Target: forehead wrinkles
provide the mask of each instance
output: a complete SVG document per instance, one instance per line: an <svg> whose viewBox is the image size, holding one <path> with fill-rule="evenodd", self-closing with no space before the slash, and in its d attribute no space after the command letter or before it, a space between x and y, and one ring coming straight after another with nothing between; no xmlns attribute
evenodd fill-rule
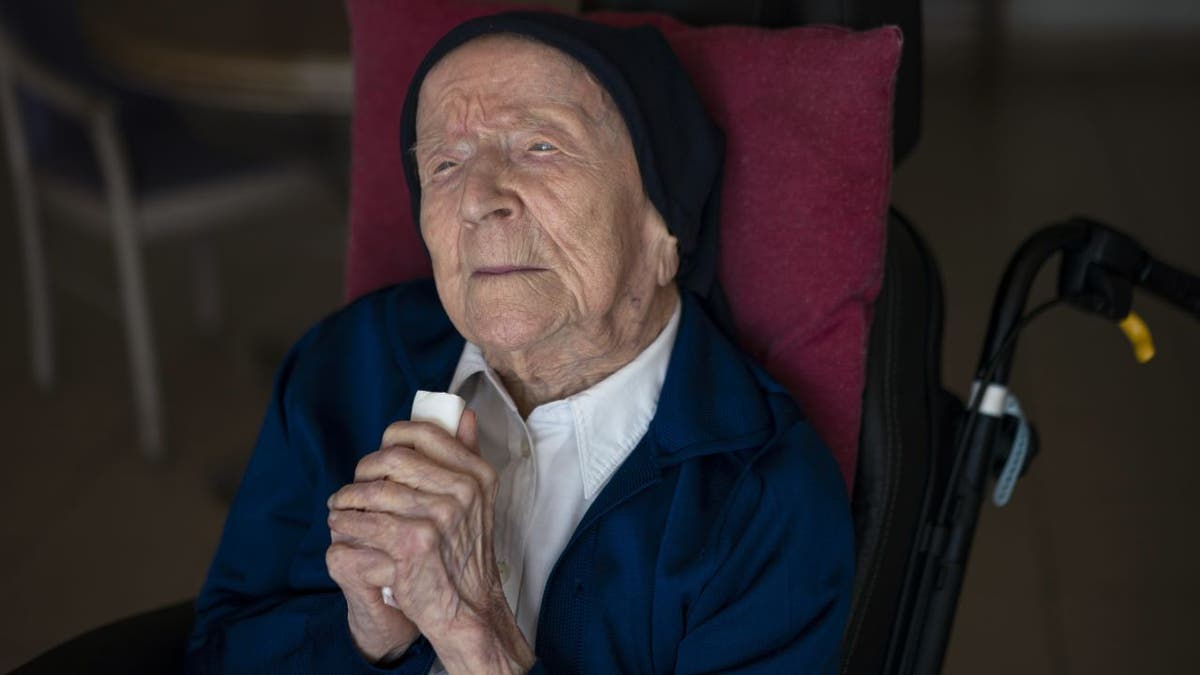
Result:
<svg viewBox="0 0 1200 675"><path fill-rule="evenodd" d="M536 115L526 114L535 109L558 109L611 131L624 127L614 123L620 116L608 93L582 64L553 48L525 38L506 36L492 36L472 41L450 53L430 71L419 92L417 123L418 142L413 149L443 140L442 135L468 134L474 124L484 129L493 126L536 126Z"/></svg>

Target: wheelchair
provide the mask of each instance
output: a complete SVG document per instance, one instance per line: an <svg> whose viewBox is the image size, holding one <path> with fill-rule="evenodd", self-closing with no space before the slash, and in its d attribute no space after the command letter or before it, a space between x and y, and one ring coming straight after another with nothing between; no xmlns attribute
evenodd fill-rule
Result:
<svg viewBox="0 0 1200 675"><path fill-rule="evenodd" d="M1131 310L1134 288L1142 288L1200 318L1200 278L1160 262L1132 238L1097 221L1080 216L1038 230L1013 255L997 291L972 390L965 402L945 388L941 380L942 290L938 268L910 220L892 208L887 223L884 275L867 341L866 376L852 501L857 543L857 568L851 614L844 638L840 674L927 674L940 672L980 512L990 487L993 502L1004 503L1038 451L1037 433L1007 389L1019 334L1030 322L1061 302L1119 323L1142 359L1152 350L1145 327ZM898 164L913 150L919 137L921 106L921 10L919 0L783 0L736 4L717 0L589 0L583 9L646 10L663 11L694 25L745 24L773 27L820 23L863 29L889 24L901 26L905 37L894 103L893 156ZM193 610L189 601L102 627L53 650L15 672L25 674L49 672L178 672ZM1031 310L1027 306L1035 275L1057 255L1060 264L1056 296Z"/></svg>

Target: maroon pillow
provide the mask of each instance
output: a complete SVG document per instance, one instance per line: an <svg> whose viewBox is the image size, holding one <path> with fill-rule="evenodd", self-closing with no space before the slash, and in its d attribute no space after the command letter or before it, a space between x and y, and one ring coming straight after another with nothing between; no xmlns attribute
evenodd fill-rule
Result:
<svg viewBox="0 0 1200 675"><path fill-rule="evenodd" d="M900 30L888 27L860 33L823 25L776 30L732 26L695 28L658 14L602 12L586 16L611 25L657 25L680 58L713 117L728 137L722 198L720 278L730 302L743 347L791 391L836 456L848 486L853 484L871 309L882 279L885 222L891 175L891 101L901 44ZM429 261L412 222L399 154L398 124L406 88L422 57L443 34L469 18L517 7L467 0L418 1L348 0L355 68L355 100L347 296L351 299L379 287L431 274Z"/></svg>

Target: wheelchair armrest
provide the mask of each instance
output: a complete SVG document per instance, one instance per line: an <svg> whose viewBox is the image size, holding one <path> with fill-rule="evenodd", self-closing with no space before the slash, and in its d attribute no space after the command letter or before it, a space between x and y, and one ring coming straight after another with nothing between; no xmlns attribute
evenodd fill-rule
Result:
<svg viewBox="0 0 1200 675"><path fill-rule="evenodd" d="M185 645L192 626L194 613L193 600L189 599L173 605L119 620L87 632L53 648L13 671L10 675L33 675L69 673L114 674L121 673L177 673L182 671Z"/></svg>

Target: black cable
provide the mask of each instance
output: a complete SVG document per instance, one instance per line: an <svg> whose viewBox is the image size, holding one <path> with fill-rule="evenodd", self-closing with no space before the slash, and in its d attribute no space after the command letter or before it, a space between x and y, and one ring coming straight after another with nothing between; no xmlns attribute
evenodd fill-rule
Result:
<svg viewBox="0 0 1200 675"><path fill-rule="evenodd" d="M979 407L992 377L1003 358L1007 356L1014 346L1017 335L1035 319L1062 301L1058 298L1045 301L1024 315L1008 333L998 349L982 370L982 376L977 378L978 387L968 401L967 410L968 416L962 432L958 438L954 463L945 484L950 492L954 489L956 479L964 462L968 443L980 414ZM945 522L952 499L943 499L936 523L940 524Z"/></svg>
<svg viewBox="0 0 1200 675"><path fill-rule="evenodd" d="M1056 298L1045 301L1024 315L1018 323L1009 331L1000 347L983 369L983 374L977 381L986 382L991 378L999 364L1001 357L1005 356L1013 347L1016 337L1030 323L1041 315L1061 302L1061 298ZM981 398L982 392L977 392L976 399ZM974 406L968 406L969 409L978 406L978 400Z"/></svg>
<svg viewBox="0 0 1200 675"><path fill-rule="evenodd" d="M957 480L964 463L971 437L980 415L979 407L991 378L1002 361L1014 348L1016 336L1033 320L1060 302L1057 298L1043 303L1020 318L1004 337L996 351L981 370L982 376L976 380L980 385L969 399L966 411L968 416L961 433L957 440L953 465L944 484L946 490L939 505L936 519L926 524L936 532L948 526L951 505L957 501ZM934 565L939 564L945 554L949 540L936 536L934 541L940 541L935 550L928 550L918 586L916 603L910 615L910 620L925 622L928 617L929 605L936 594L933 585L937 576ZM911 659L921 659L922 645L932 635L929 631L931 624L926 624L916 642L910 642L910 649L905 649L901 668L906 672L912 667ZM944 635L932 639L944 640Z"/></svg>

